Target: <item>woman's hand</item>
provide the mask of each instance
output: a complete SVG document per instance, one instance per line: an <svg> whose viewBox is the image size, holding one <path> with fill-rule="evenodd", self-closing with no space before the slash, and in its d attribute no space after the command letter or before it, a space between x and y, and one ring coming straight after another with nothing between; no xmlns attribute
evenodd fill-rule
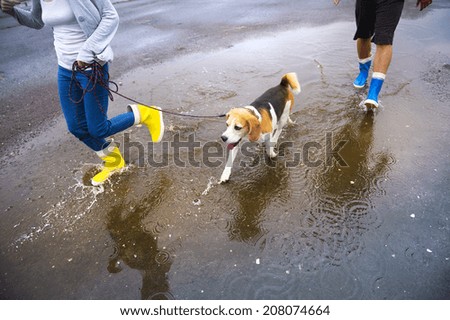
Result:
<svg viewBox="0 0 450 320"><path fill-rule="evenodd" d="M18 4L24 1L25 0L1 0L0 4L1 6L1 10L4 12L9 12L13 11L13 7Z"/></svg>
<svg viewBox="0 0 450 320"><path fill-rule="evenodd" d="M420 5L420 11L421 11L431 4L432 2L432 0L417 0L416 8L417 7Z"/></svg>
<svg viewBox="0 0 450 320"><path fill-rule="evenodd" d="M340 0L333 0L334 4L337 5L340 3Z"/></svg>
<svg viewBox="0 0 450 320"><path fill-rule="evenodd" d="M82 70L87 68L87 66L88 68L90 64L87 63L79 60L77 60L77 64L80 69Z"/></svg>

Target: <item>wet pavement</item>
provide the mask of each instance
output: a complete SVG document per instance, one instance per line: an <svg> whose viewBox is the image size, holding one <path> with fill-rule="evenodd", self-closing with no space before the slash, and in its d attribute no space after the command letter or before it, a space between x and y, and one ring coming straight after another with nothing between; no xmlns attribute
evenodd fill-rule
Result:
<svg viewBox="0 0 450 320"><path fill-rule="evenodd" d="M450 33L442 28L450 13L450 3L444 1L419 16L410 3L398 28L395 41L394 57L381 97L382 109L372 114L357 108L366 91L356 91L351 84L356 71L351 2L340 7L310 6L299 16L292 13L293 2L278 7L275 1L263 1L255 9L247 1L219 3L198 8L198 1L188 1L185 8L173 16L164 15L176 2L135 2L116 4L124 24L140 5L142 14L154 14L150 29L155 45L156 54L144 51L133 56L130 45L116 48L115 77L122 93L186 114L220 114L235 106L246 105L268 88L278 83L285 72L296 72L302 87L292 114L293 124L281 135L278 159L269 161L260 145L248 145L238 157L229 184L217 184L224 165L224 148L219 139L225 127L224 120L198 120L166 115L166 133L161 144L151 145L146 128L133 128L116 136L129 166L102 189L88 184L100 161L66 132L64 120L55 111L55 117L39 126L30 125L32 133L21 138L19 147L2 122L2 144L0 199L0 299L33 299L450 299L450 224L447 210L450 205L450 150L449 133ZM118 97L110 105L110 116L124 112L127 101ZM345 164L338 164L329 153L343 144L339 154ZM146 35L146 30L131 24L125 30ZM207 36L210 25L220 26L214 36ZM129 33L118 33L118 43L124 43ZM145 61L128 72L135 59ZM335 9L338 17L323 21ZM35 97L30 107L45 100Z"/></svg>

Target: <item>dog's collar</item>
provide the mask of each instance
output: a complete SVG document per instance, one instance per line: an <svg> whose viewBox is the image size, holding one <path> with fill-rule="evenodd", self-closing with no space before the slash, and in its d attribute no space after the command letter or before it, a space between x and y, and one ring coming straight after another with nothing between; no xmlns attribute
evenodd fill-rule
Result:
<svg viewBox="0 0 450 320"><path fill-rule="evenodd" d="M259 111L253 106L246 106L245 108L253 112L258 119L261 124L262 121L262 117Z"/></svg>

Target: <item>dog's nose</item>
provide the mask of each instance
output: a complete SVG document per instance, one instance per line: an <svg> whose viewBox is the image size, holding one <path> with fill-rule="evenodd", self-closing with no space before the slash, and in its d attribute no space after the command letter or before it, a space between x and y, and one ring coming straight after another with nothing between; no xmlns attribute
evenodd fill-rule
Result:
<svg viewBox="0 0 450 320"><path fill-rule="evenodd" d="M223 142L226 142L228 139L228 137L227 137L223 135L222 134L221 138Z"/></svg>

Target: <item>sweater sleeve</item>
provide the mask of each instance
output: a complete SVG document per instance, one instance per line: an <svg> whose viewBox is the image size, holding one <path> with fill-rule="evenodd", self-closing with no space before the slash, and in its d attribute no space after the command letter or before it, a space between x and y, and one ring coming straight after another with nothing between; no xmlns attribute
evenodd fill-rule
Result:
<svg viewBox="0 0 450 320"><path fill-rule="evenodd" d="M39 0L33 0L31 10L27 10L16 6L11 13L11 14L20 24L31 28L38 29L43 28L44 24L42 20L42 11L41 6Z"/></svg>
<svg viewBox="0 0 450 320"><path fill-rule="evenodd" d="M109 0L91 0L92 2L99 11L101 19L95 30L88 38L79 52L77 60L79 60L88 63L92 63L96 57L101 60L106 62L106 57L112 57L112 51L109 46L118 28L119 22L119 17L117 11Z"/></svg>

